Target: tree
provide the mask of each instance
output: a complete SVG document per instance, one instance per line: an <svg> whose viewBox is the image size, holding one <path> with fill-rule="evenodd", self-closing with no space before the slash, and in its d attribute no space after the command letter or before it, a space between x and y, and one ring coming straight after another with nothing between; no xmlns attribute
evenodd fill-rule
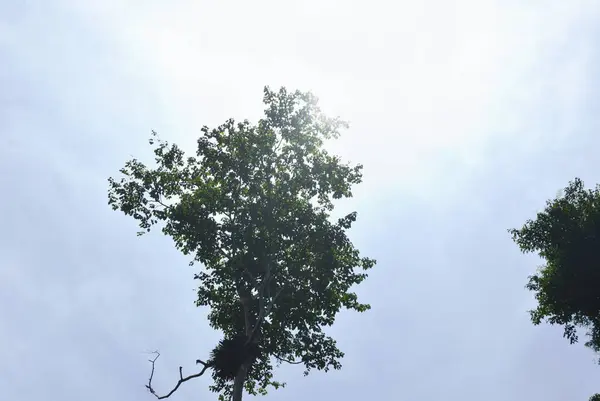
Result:
<svg viewBox="0 0 600 401"><path fill-rule="evenodd" d="M163 233L172 237L177 248L203 266L195 276L199 283L197 305L209 308L210 327L222 331L224 338L212 351L207 361L197 360L204 368L198 373L184 378L180 367L180 379L173 391L164 396L158 396L152 387L155 357L152 361L152 372L147 388L159 398L167 398L185 381L200 376L210 368L213 378L212 391L220 393L220 399L241 400L243 389L252 394L266 394L268 386L276 388L285 385L274 380L273 368L283 362L304 365L306 375L312 370L340 369L343 352L339 350L334 339L324 333L323 328L333 324L337 313L343 308L364 312L371 306L359 302L351 287L362 282L376 261L362 256L345 234L357 217L356 211L336 220L331 217L335 199L352 196L351 187L362 181L362 165L351 165L328 153L323 146L325 140L336 138L346 123L336 118L325 117L312 94L264 89L265 116L255 125L230 119L215 129L204 127L197 142L196 156L186 158L181 148L161 140L154 131L149 143L154 146L156 166L149 167L136 159L129 160L120 171L123 176L120 180L109 178L109 204L137 220L142 234L161 223Z"/></svg>
<svg viewBox="0 0 600 401"><path fill-rule="evenodd" d="M582 181L577 178L564 189L564 194L548 201L544 210L537 214L536 220L528 220L522 228L509 230L513 239L523 252L537 252L546 263L534 275L530 276L526 288L534 292L538 304L536 309L530 311L532 322L536 325L543 321L564 326L564 335L572 344L578 341L577 329L585 328L588 338L586 345L598 353L600 349L600 187L596 186L594 190L586 190Z"/></svg>
<svg viewBox="0 0 600 401"><path fill-rule="evenodd" d="M600 401L600 394L598 393L590 397L589 401Z"/></svg>

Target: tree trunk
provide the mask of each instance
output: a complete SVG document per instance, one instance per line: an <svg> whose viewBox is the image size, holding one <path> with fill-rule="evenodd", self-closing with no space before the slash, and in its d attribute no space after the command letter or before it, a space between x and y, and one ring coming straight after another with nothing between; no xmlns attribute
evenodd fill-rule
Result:
<svg viewBox="0 0 600 401"><path fill-rule="evenodd" d="M232 397L232 401L242 401L243 392L244 386L245 381L247 377L248 363L244 363L240 368L234 380Z"/></svg>

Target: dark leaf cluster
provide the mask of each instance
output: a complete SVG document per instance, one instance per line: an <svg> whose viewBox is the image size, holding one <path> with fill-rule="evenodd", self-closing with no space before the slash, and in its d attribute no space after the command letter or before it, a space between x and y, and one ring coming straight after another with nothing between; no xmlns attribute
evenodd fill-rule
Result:
<svg viewBox="0 0 600 401"><path fill-rule="evenodd" d="M248 337L244 334L240 334L233 337L222 339L211 353L209 362L212 366L213 370L213 378L216 380L233 381L242 364L246 362L252 363L260 355L261 351L259 345L254 342L248 341Z"/></svg>
<svg viewBox="0 0 600 401"><path fill-rule="evenodd" d="M571 343L578 342L577 328L585 328L589 339L586 345L596 351L600 351L600 186L593 189L585 189L584 184L580 179L575 179L564 189L564 193L555 199L548 201L544 210L538 213L535 220L530 220L520 229L510 229L513 239L523 252L535 252L546 262L535 274L529 277L527 288L534 292L538 303L537 308L531 311L532 322L537 325L543 321L564 326L564 335Z"/></svg>

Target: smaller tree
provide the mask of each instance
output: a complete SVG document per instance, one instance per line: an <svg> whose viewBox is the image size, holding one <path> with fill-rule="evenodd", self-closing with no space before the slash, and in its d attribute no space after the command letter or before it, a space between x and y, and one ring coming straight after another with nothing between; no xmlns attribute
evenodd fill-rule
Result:
<svg viewBox="0 0 600 401"><path fill-rule="evenodd" d="M572 344L578 341L577 329L582 328L587 331L588 339L585 345L597 352L600 350L600 187L596 186L595 190L585 190L583 181L577 178L564 189L564 194L548 201L544 210L537 214L536 220L528 220L522 228L509 230L513 239L524 253L535 252L546 262L534 275L530 276L526 288L534 292L539 305L530 312L532 321L536 326L543 321L564 326L564 335Z"/></svg>
<svg viewBox="0 0 600 401"><path fill-rule="evenodd" d="M598 393L590 397L589 401L600 401L600 394Z"/></svg>

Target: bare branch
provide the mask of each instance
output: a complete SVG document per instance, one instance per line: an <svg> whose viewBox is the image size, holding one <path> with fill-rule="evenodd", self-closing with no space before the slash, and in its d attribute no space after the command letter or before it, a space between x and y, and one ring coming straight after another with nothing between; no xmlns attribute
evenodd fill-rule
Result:
<svg viewBox="0 0 600 401"><path fill-rule="evenodd" d="M238 284L237 291L239 298L240 303L242 304L244 316L245 330L247 336L250 331L250 328L256 325L252 326L250 315L250 308L248 304L251 299L251 295L246 292L242 289L241 284Z"/></svg>
<svg viewBox="0 0 600 401"><path fill-rule="evenodd" d="M274 151L275 155L279 149L281 144L283 141L283 135L279 140L275 147Z"/></svg>
<svg viewBox="0 0 600 401"><path fill-rule="evenodd" d="M285 362L289 364L295 365L303 363L303 361L294 361L286 359L277 355L273 355L275 358L281 362Z"/></svg>
<svg viewBox="0 0 600 401"><path fill-rule="evenodd" d="M153 198L152 197L151 202L153 202L157 205L163 206L166 210L167 209L170 207L160 200L160 198Z"/></svg>
<svg viewBox="0 0 600 401"><path fill-rule="evenodd" d="M174 388L170 392L165 395L161 396L156 393L152 386L152 382L155 369L155 364L156 360L160 357L160 353L156 351L152 353L157 355L155 358L148 361L152 364L152 368L148 383L145 387L158 399L165 399L169 397L178 390L181 384L189 380L202 376L208 368L212 366L212 362L206 362L199 360L196 361L197 364L202 364L203 366L202 370L198 373L183 377L183 373L181 365L179 368L179 374L180 378Z"/></svg>
<svg viewBox="0 0 600 401"><path fill-rule="evenodd" d="M282 286L277 292L268 305L264 308L264 296L265 295L261 296L262 304L260 307L259 315L255 324L252 331L248 341L252 340L257 329L262 323L264 319L270 312L275 302L283 290Z"/></svg>
<svg viewBox="0 0 600 401"><path fill-rule="evenodd" d="M271 276L271 264L269 260L265 267L265 273L259 289L258 288L259 306L259 313L257 321L252 333L251 338L256 328L256 327L260 325L264 317L265 311L265 289L269 283Z"/></svg>
<svg viewBox="0 0 600 401"><path fill-rule="evenodd" d="M252 282L254 282L256 281L256 277L245 267L244 266L243 271L248 277Z"/></svg>

